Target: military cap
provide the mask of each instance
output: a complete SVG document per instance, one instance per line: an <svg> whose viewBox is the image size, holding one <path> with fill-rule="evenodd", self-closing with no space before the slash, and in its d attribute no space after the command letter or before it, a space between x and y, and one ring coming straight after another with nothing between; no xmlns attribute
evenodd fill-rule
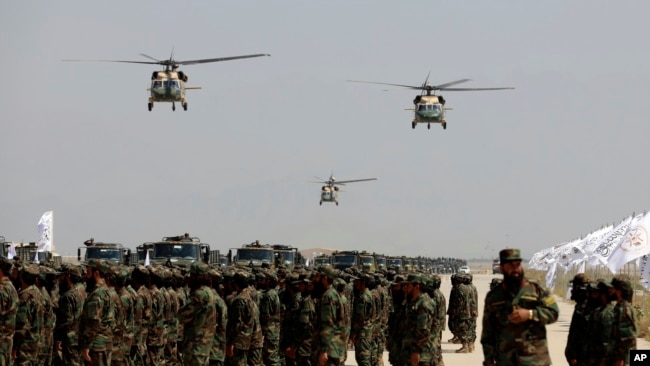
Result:
<svg viewBox="0 0 650 366"><path fill-rule="evenodd" d="M393 284L401 284L399 283L404 282L405 278L403 275L399 274L395 276Z"/></svg>
<svg viewBox="0 0 650 366"><path fill-rule="evenodd" d="M421 275L416 273L410 273L403 282L404 283L423 284L424 284L423 280Z"/></svg>
<svg viewBox="0 0 650 366"><path fill-rule="evenodd" d="M146 276L150 275L150 272L148 268L143 265L139 264L134 267L133 272L141 274Z"/></svg>
<svg viewBox="0 0 650 366"><path fill-rule="evenodd" d="M614 288L618 290L628 289L632 289L630 278L626 275L617 275L612 279L611 283Z"/></svg>
<svg viewBox="0 0 650 366"><path fill-rule="evenodd" d="M0 269L2 269L4 274L7 275L11 270L13 266L13 261L8 259L4 257L0 257Z"/></svg>
<svg viewBox="0 0 650 366"><path fill-rule="evenodd" d="M79 278L83 277L83 271L82 266L69 263L68 264L64 264L62 267L62 273L68 274L75 277Z"/></svg>
<svg viewBox="0 0 650 366"><path fill-rule="evenodd" d="M196 261L191 264L190 269L190 274L199 275L209 275L209 273L210 267L205 263L198 261Z"/></svg>
<svg viewBox="0 0 650 366"><path fill-rule="evenodd" d="M62 273L50 267L44 265L40 265L39 268L39 272L40 278L44 280L49 276L51 278L60 274Z"/></svg>
<svg viewBox="0 0 650 366"><path fill-rule="evenodd" d="M521 260L520 250L518 249L508 248L510 249L505 249L501 250L499 254L500 262L501 264L512 261L521 261L522 259Z"/></svg>
<svg viewBox="0 0 650 366"><path fill-rule="evenodd" d="M571 281L572 285L574 288L586 286L589 282L589 278L586 274L582 273L577 273Z"/></svg>
<svg viewBox="0 0 650 366"><path fill-rule="evenodd" d="M324 267L322 267L322 269L318 271L324 275L328 277L332 280L333 280L339 277L340 275L338 270L328 266Z"/></svg>
<svg viewBox="0 0 650 366"><path fill-rule="evenodd" d="M21 273L37 277L40 275L40 270L38 265L34 264L27 264L21 268Z"/></svg>
<svg viewBox="0 0 650 366"><path fill-rule="evenodd" d="M338 278L334 280L333 285L336 287L341 286L345 286L347 283L342 278Z"/></svg>
<svg viewBox="0 0 650 366"><path fill-rule="evenodd" d="M611 282L610 281L600 280L602 281L598 281L597 286L600 291L605 293L609 291L609 289L613 287Z"/></svg>
<svg viewBox="0 0 650 366"><path fill-rule="evenodd" d="M87 266L97 271L103 276L109 273L111 266L108 262L101 260L96 259L92 259L88 261Z"/></svg>

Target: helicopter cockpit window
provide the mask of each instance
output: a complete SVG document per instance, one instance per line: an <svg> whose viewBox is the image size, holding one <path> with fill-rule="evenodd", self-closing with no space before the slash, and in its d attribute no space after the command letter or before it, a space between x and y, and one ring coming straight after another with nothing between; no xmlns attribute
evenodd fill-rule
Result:
<svg viewBox="0 0 650 366"><path fill-rule="evenodd" d="M154 88L158 88L162 87L162 81L158 80L156 80L155 82L154 80L153 86Z"/></svg>
<svg viewBox="0 0 650 366"><path fill-rule="evenodd" d="M173 80L171 81L166 81L165 84L166 87L175 88L173 87L178 87L178 85L177 81Z"/></svg>
<svg viewBox="0 0 650 366"><path fill-rule="evenodd" d="M434 111L436 111L440 112L441 110L441 109L440 105L436 105L438 104L432 106Z"/></svg>
<svg viewBox="0 0 650 366"><path fill-rule="evenodd" d="M421 111L425 111L427 107L426 105L422 104L420 106L419 104L418 110Z"/></svg>

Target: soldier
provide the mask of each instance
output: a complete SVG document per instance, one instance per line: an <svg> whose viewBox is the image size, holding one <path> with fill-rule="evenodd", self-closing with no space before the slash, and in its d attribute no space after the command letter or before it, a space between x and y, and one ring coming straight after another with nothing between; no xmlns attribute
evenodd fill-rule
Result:
<svg viewBox="0 0 650 366"><path fill-rule="evenodd" d="M210 366L224 366L226 350L226 329L228 320L227 305L217 290L223 278L215 269L212 273L212 278L211 285L215 298L216 320L215 331L210 352L209 363Z"/></svg>
<svg viewBox="0 0 650 366"><path fill-rule="evenodd" d="M182 345L182 350L183 364L187 366L192 366L207 365L209 362L209 357L217 321L215 293L209 288L210 280L209 266L201 262L193 262L190 268L190 279L189 284L191 291L189 301L180 311L180 320L184 325L184 335Z"/></svg>
<svg viewBox="0 0 650 366"><path fill-rule="evenodd" d="M375 304L367 285L371 280L370 276L366 273L362 273L357 277L350 277L353 281L355 294L352 315L352 326L350 336L350 342L354 345L355 353L355 359L358 365L364 365L369 366L372 364L373 340L373 324L376 314Z"/></svg>
<svg viewBox="0 0 650 366"><path fill-rule="evenodd" d="M126 267L117 267L114 275L113 282L118 296L118 300L123 311L124 316L123 337L122 343L118 346L123 356L124 364L128 366L133 366L133 361L131 355L131 350L134 343L136 329L136 298L128 291L127 282L130 277L130 270Z"/></svg>
<svg viewBox="0 0 650 366"><path fill-rule="evenodd" d="M147 358L147 353L146 342L148 334L148 329L152 314L151 305L151 295L146 286L149 275L149 271L144 265L136 265L131 274L131 283L133 291L129 293L134 297L135 309L135 332L134 343L131 348L131 357L135 362L137 366L148 365Z"/></svg>
<svg viewBox="0 0 650 366"><path fill-rule="evenodd" d="M157 285L161 278L161 274L162 268L151 266L146 286L151 296L151 316L148 327L146 342L147 354L148 362L152 365L164 365L165 330L165 297Z"/></svg>
<svg viewBox="0 0 650 366"><path fill-rule="evenodd" d="M247 357L249 365L254 366L263 366L263 355L264 337L260 322L260 315L259 308L261 293L254 287L258 279L263 281L265 277L261 272L260 276L254 275L248 277L249 282L246 291L249 291L250 295L253 300L253 319L254 323L251 343Z"/></svg>
<svg viewBox="0 0 650 366"><path fill-rule="evenodd" d="M471 316L469 325L470 335L468 340L469 352L473 352L475 348L476 332L478 312L478 295L476 287L473 284L473 275L470 273L466 273L462 277L466 286L468 287L470 294L469 302L470 308L470 316Z"/></svg>
<svg viewBox="0 0 650 366"><path fill-rule="evenodd" d="M91 259L88 263L86 272L87 290L90 292L84 304L80 319L79 342L79 347L81 351L81 355L85 365L107 366L111 364L111 359L113 330L115 326L115 305L112 301L110 293L104 279L110 268L106 262L95 259Z"/></svg>
<svg viewBox="0 0 650 366"><path fill-rule="evenodd" d="M280 366L280 354L279 350L280 334L280 300L276 289L277 283L277 277L271 272L267 270L265 277L261 283L261 293L259 309L260 313L260 324L264 338L263 355L263 361L265 366Z"/></svg>
<svg viewBox="0 0 650 366"><path fill-rule="evenodd" d="M523 365L546 366L551 364L547 342L545 325L557 321L559 314L559 308L552 295L536 283L526 279L521 264L521 258L519 249L505 249L500 251L500 269L504 277L503 285L490 291L486 296L483 317L483 324L481 340L484 356L484 365Z"/></svg>
<svg viewBox="0 0 650 366"><path fill-rule="evenodd" d="M61 360L63 365L78 366L82 364L81 358L78 347L79 323L85 299L85 294L80 291L75 284L81 282L82 278L82 268L76 265L68 264L62 268L63 271L59 277L59 287L61 295L59 299L59 304L56 315L57 319L54 334L55 347L61 354Z"/></svg>
<svg viewBox="0 0 650 366"><path fill-rule="evenodd" d="M404 365L428 365L437 361L431 333L433 326L433 320L435 316L432 302L430 298L423 290L425 285L425 281L420 274L410 273L402 285L408 302L406 316L405 324L406 331L402 340L403 356L408 358L402 359L400 363Z"/></svg>
<svg viewBox="0 0 650 366"><path fill-rule="evenodd" d="M318 362L320 366L339 366L340 361L343 357L343 352L347 352L346 346L343 342L343 336L345 325L344 312L343 305L337 291L332 286L333 282L339 275L339 271L330 267L326 267L322 269L319 283L319 289L324 291L320 299L319 324L318 331L319 337L317 338L320 343L318 347Z"/></svg>
<svg viewBox="0 0 650 366"><path fill-rule="evenodd" d="M343 338L344 343L346 346L346 350L348 344L351 332L352 305L349 301L348 297L346 294L348 291L348 283L342 278L337 278L334 282L334 286L336 290L339 294L344 307L345 312L344 317L345 321L345 330ZM347 352L344 352L343 358L341 361L341 365L344 365L347 358Z"/></svg>
<svg viewBox="0 0 650 366"><path fill-rule="evenodd" d="M114 324L112 341L114 345L111 351L111 365L120 366L126 365L124 349L122 348L124 344L124 334L126 331L126 312L122 304L122 301L115 286L117 276L119 269L111 264L109 264L109 269L104 279L108 288L111 301L114 305Z"/></svg>
<svg viewBox="0 0 650 366"><path fill-rule="evenodd" d="M28 264L21 269L19 274L20 288L18 306L15 320L16 324L13 343L13 353L12 357L15 361L15 365L19 366L26 365L34 365L38 358L40 334L43 323L44 311L42 296L41 292L36 286L36 282L40 272L38 266L33 264Z"/></svg>
<svg viewBox="0 0 650 366"><path fill-rule="evenodd" d="M610 282L602 280L597 283L588 283L587 285L598 290L600 298L600 306L593 310L587 318L586 330L581 342L586 343L585 350L585 358L582 364L587 365L615 365L614 354L614 326L615 316L614 312L617 300L616 294ZM579 364L577 359L572 359L569 364L574 365ZM574 277L574 286L577 281ZM571 326L573 328L573 320ZM572 297L574 292L572 290Z"/></svg>
<svg viewBox="0 0 650 366"><path fill-rule="evenodd" d="M432 277L425 279L427 283L426 287L426 291L432 301L433 313L433 317L431 333L432 349L432 360L431 365L444 365L442 357L442 350L441 346L442 332L445 328L446 312L446 300L440 290L441 278L437 274L433 274Z"/></svg>
<svg viewBox="0 0 650 366"><path fill-rule="evenodd" d="M11 355L16 322L16 316L18 305L18 294L16 290L8 276L11 272L13 266L13 262L3 257L0 257L0 366L7 366L12 364Z"/></svg>
<svg viewBox="0 0 650 366"><path fill-rule="evenodd" d="M314 320L310 317L306 318L311 322L307 327L312 330L309 334L309 340L308 344L305 348L301 348L300 344L296 345L297 341L305 341L305 329L301 328L303 326L300 320L302 316L301 312L303 307L301 291L305 292L307 288L311 298L311 292L313 285L310 280L309 286L303 286L302 290L299 287L300 280L298 274L292 273L285 277L285 283L284 290L280 296L281 303L285 311L282 326L280 344L280 348L284 354L285 366L296 366L296 359L301 356L301 349L307 349L311 354L312 348L311 339L313 335ZM312 298L312 303L315 313L315 305ZM310 366L306 362L305 365Z"/></svg>
<svg viewBox="0 0 650 366"><path fill-rule="evenodd" d="M251 346L254 328L256 322L254 318L257 306L251 296L251 291L248 284L248 275L244 272L236 272L232 280L232 284L236 294L228 308L228 319L226 336L227 342L226 354L229 366L247 366L247 354Z"/></svg>
<svg viewBox="0 0 650 366"><path fill-rule="evenodd" d="M461 343L461 341L458 335L458 330L457 330L459 322L458 312L461 305L459 302L462 301L463 298L459 288L460 282L458 274L453 274L451 277L451 281L452 287L450 291L448 308L447 312L448 320L448 326L453 335L452 339L449 339L448 342L456 344Z"/></svg>
<svg viewBox="0 0 650 366"><path fill-rule="evenodd" d="M404 292L402 288L402 283L405 278L401 275L396 275L393 283L391 286L391 296L393 304L391 313L388 322L388 340L387 345L389 362L393 365L397 365L400 359L404 359L400 356L401 348L401 339L403 338L405 323L404 321L406 309Z"/></svg>
<svg viewBox="0 0 650 366"><path fill-rule="evenodd" d="M306 277L301 280L295 281L300 292L298 297L300 301L298 311L290 311L288 314L294 317L290 333L291 337L286 337L292 339L292 344L287 352L292 363L303 366L312 366L313 343L312 341L314 333L315 322L317 315L314 300L311 296L313 285L310 279Z"/></svg>
<svg viewBox="0 0 650 366"><path fill-rule="evenodd" d="M636 325L636 320L635 311L631 303L633 299L633 291L629 277L625 275L618 275L611 280L617 297L617 303L614 310L615 321L614 322L614 360L616 366L630 365L629 350L636 350L636 339L638 332Z"/></svg>
<svg viewBox="0 0 650 366"><path fill-rule="evenodd" d="M587 303L587 285L590 283L588 277L583 273L577 273L572 280L571 300L575 301L574 312L573 312L565 349L565 355L567 362L571 365L583 366L588 364L587 342L584 341L589 338L586 309Z"/></svg>
<svg viewBox="0 0 650 366"><path fill-rule="evenodd" d="M56 276L60 273L45 265L39 265L39 277L37 280L37 286L41 291L44 310L44 315L43 326L41 330L40 344L38 362L40 365L49 366L52 360L53 344L53 334L54 326L56 321L54 304L50 295L51 291L55 288L54 284Z"/></svg>

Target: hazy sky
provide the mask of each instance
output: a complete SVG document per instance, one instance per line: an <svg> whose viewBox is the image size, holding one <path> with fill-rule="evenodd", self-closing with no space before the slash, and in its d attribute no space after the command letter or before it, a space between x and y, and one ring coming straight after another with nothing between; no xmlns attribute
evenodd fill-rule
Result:
<svg viewBox="0 0 650 366"><path fill-rule="evenodd" d="M521 247L525 256L648 209L648 110L650 94L649 1L304 1L237 1L10 1L0 13L0 63L3 73L0 95L0 235L13 242L38 240L37 221L45 211L54 210L54 241L58 253L71 256L86 239L135 245L186 232L222 250L254 241L289 244L301 248L323 247L368 250L390 254L489 258L505 246ZM189 111L160 103L147 112L147 90L153 65L65 62L61 59L109 59L147 61L139 53L166 59L173 50L177 61L269 52L273 57L184 66L190 84L204 89L188 92ZM447 131L439 125L411 127L413 90L345 82L349 79L420 85L430 71L433 85L470 77L464 87L514 86L517 90L443 93L450 108ZM320 184L310 183L316 175L325 178L332 172L341 180L375 177L379 180L346 185L339 204L319 204Z"/></svg>

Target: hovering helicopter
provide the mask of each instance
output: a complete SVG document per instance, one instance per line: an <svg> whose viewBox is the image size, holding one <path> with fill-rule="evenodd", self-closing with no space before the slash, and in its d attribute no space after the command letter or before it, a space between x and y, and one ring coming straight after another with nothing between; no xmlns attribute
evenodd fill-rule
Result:
<svg viewBox="0 0 650 366"><path fill-rule="evenodd" d="M321 187L321 198L318 205L322 205L323 202L334 202L338 207L338 192L340 191L338 185L344 185L348 183L377 180L377 178L372 178L351 180L337 181L335 177L331 174L328 180L323 180L323 178L315 177L318 181L312 183L321 183L326 184Z"/></svg>
<svg viewBox="0 0 650 366"><path fill-rule="evenodd" d="M512 87L485 88L449 88L452 86L469 81L471 79L462 79L438 85L432 85L428 82L429 74L421 86L415 86L366 81L347 80L351 82L368 83L403 87L422 91L419 96L418 94L413 101L414 107L405 109L414 111L414 118L412 122L412 127L414 130L418 123L426 123L429 130L432 123L440 123L445 130L447 123L445 116L447 110L452 110L452 108L445 107L446 101L442 95L435 95L435 91L478 91L515 89Z"/></svg>
<svg viewBox="0 0 650 366"><path fill-rule="evenodd" d="M133 61L111 60L62 60L69 62L110 62L161 65L165 68L161 71L153 71L151 78L151 87L146 90L150 92L148 104L148 110L151 111L155 102L171 102L173 112L176 108L174 103L179 102L186 112L188 105L185 96L185 90L200 89L202 87L190 87L185 85L188 80L187 74L182 71L176 69L181 65L187 65L217 62L233 60L266 56L270 56L270 54L256 54L216 58L181 61L173 60L173 50L168 60L159 60L142 53L140 55L154 61Z"/></svg>

